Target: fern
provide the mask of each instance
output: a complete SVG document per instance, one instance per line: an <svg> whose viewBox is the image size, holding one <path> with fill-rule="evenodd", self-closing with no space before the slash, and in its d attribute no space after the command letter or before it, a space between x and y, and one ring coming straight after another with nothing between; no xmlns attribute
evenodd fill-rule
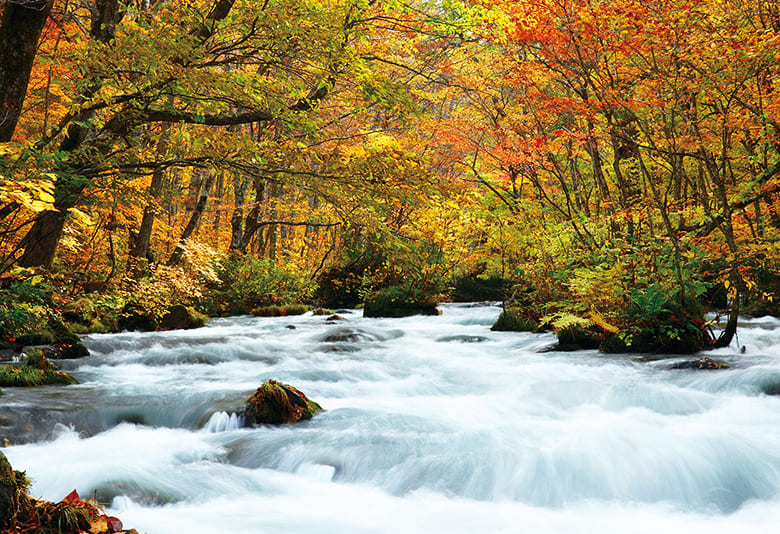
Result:
<svg viewBox="0 0 780 534"><path fill-rule="evenodd" d="M544 325L547 324L551 325L554 331L560 331L573 326L578 326L583 328L587 328L596 324L592 320L583 318L573 314L565 312L561 312L545 316L541 318L540 323Z"/></svg>
<svg viewBox="0 0 780 534"><path fill-rule="evenodd" d="M598 327L605 332L612 334L616 334L619 332L619 328L607 322L606 318L603 315L593 308L591 308L590 317L591 321Z"/></svg>

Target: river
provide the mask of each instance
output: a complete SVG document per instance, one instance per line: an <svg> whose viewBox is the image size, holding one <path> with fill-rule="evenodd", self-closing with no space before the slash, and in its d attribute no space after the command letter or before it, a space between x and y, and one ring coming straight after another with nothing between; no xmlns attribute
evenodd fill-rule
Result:
<svg viewBox="0 0 780 534"><path fill-rule="evenodd" d="M739 330L739 343L707 354L730 364L731 369L712 371L668 370L664 361L586 351L574 353L538 352L556 341L551 334L490 332L500 309L494 306L448 304L440 316L369 320L356 312L344 313L345 321L328 324L322 316L214 319L206 328L186 331L92 335L84 339L93 356L64 363L81 384L31 389L7 388L0 402L9 413L30 418L14 436L21 442L2 449L16 469L25 470L34 483L30 495L58 501L75 487L83 497L95 496L128 526L146 534L327 533L695 533L777 533L780 523L780 395L780 370L780 322L773 319L746 321ZM309 422L277 427L241 428L235 413L254 389L270 377L294 385L326 409ZM334 341L332 334L348 334L345 341Z"/></svg>

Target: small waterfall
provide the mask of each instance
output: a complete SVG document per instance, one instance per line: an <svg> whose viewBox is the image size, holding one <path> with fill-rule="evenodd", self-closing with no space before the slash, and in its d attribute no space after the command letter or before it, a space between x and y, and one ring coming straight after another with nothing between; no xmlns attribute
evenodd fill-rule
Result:
<svg viewBox="0 0 780 534"><path fill-rule="evenodd" d="M214 413L204 427L204 431L211 433L225 432L238 430L243 425L243 417L235 413L229 413L222 411Z"/></svg>

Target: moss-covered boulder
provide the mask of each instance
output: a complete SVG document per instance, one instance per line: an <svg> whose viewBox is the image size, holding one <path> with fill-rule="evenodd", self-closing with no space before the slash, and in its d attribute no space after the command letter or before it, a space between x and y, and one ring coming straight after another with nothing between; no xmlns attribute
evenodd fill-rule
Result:
<svg viewBox="0 0 780 534"><path fill-rule="evenodd" d="M272 380L268 380L260 386L252 396L247 400L244 411L245 423L249 425L266 424L278 424L291 423L311 419L314 414L322 410L321 406L317 403L308 399L304 394L292 386Z"/></svg>
<svg viewBox="0 0 780 534"><path fill-rule="evenodd" d="M117 321L119 329L125 331L132 331L149 332L157 330L158 326L158 320L151 311L142 308L132 303L127 303L123 308L118 315Z"/></svg>
<svg viewBox="0 0 780 534"><path fill-rule="evenodd" d="M208 321L208 316L198 312L192 308L180 304L170 307L164 315L160 319L158 323L158 329L161 330L187 329L191 329L203 327Z"/></svg>
<svg viewBox="0 0 780 534"><path fill-rule="evenodd" d="M418 315L439 315L438 300L433 296L409 290L401 286L393 286L379 290L365 299L363 313L364 317L388 317L397 318Z"/></svg>
<svg viewBox="0 0 780 534"><path fill-rule="evenodd" d="M20 366L8 364L0 365L0 386L9 387L32 387L57 384L63 385L76 384L77 380L68 374L57 371L54 365L45 355L44 351L35 348L27 354Z"/></svg>
<svg viewBox="0 0 780 534"><path fill-rule="evenodd" d="M538 326L537 321L532 314L520 307L516 306L508 306L503 309L496 321L491 328L492 331L511 331L534 332L538 330Z"/></svg>

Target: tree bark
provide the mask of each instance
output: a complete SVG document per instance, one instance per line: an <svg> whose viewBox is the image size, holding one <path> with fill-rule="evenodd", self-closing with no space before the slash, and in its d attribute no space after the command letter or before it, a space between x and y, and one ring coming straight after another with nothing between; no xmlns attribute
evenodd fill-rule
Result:
<svg viewBox="0 0 780 534"><path fill-rule="evenodd" d="M10 142L17 125L27 90L40 36L53 5L53 0L29 0L18 2L5 2L0 23L0 142Z"/></svg>

